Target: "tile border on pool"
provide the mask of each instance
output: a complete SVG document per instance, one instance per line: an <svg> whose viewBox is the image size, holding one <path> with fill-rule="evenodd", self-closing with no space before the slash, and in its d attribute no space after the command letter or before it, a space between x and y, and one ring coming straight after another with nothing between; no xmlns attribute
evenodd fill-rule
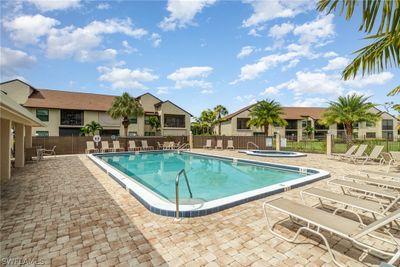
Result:
<svg viewBox="0 0 400 267"><path fill-rule="evenodd" d="M196 217L208 215L217 212L252 201L283 192L288 188L293 189L323 179L330 177L329 172L322 170L311 168L305 168L298 166L275 163L263 162L255 160L235 158L224 156L201 153L195 152L183 151L179 153L184 153L207 157L215 158L237 162L288 170L293 171L298 171L302 170L307 172L307 176L257 189L222 198L206 202L201 205L180 205L179 217ZM176 217L175 203L169 201L157 195L140 183L135 181L99 158L98 155L110 155L111 153L104 154L103 153L87 154L87 157L92 161L103 171L134 197L147 209L152 212L162 216ZM166 151L115 152L113 154L114 155L141 153L150 153L171 152L171 150Z"/></svg>

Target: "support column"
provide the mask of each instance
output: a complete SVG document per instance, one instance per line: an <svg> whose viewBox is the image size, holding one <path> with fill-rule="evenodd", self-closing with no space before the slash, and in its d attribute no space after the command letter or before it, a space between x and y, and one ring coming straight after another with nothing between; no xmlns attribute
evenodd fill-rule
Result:
<svg viewBox="0 0 400 267"><path fill-rule="evenodd" d="M326 153L329 157L331 155L332 151L332 135L328 133L326 137L327 138L326 141Z"/></svg>
<svg viewBox="0 0 400 267"><path fill-rule="evenodd" d="M0 166L1 180L8 179L10 179L11 175L11 148L10 144L11 136L11 120L1 119L0 126L0 159Z"/></svg>
<svg viewBox="0 0 400 267"><path fill-rule="evenodd" d="M24 137L24 131L25 129L23 124L16 123L15 126L15 167L24 167L25 159L25 155L24 150L25 152Z"/></svg>
<svg viewBox="0 0 400 267"><path fill-rule="evenodd" d="M280 134L278 133L274 136L276 136L275 141L276 139L276 151L280 151Z"/></svg>
<svg viewBox="0 0 400 267"><path fill-rule="evenodd" d="M193 148L193 135L192 131L190 131L189 136L189 145L191 151Z"/></svg>
<svg viewBox="0 0 400 267"><path fill-rule="evenodd" d="M31 148L32 146L32 127L30 126L25 126L25 147L27 148Z"/></svg>

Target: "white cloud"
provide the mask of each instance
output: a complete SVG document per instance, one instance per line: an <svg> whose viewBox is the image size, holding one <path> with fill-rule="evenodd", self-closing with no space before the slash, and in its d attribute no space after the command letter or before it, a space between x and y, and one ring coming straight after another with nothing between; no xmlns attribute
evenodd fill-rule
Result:
<svg viewBox="0 0 400 267"><path fill-rule="evenodd" d="M201 94L212 94L213 92L213 90L209 89L203 89L201 92Z"/></svg>
<svg viewBox="0 0 400 267"><path fill-rule="evenodd" d="M254 52L254 47L252 46L245 46L243 47L242 47L241 51L237 54L237 58L243 58L248 56L252 53Z"/></svg>
<svg viewBox="0 0 400 267"><path fill-rule="evenodd" d="M175 82L175 88L179 89L182 88L195 87L210 90L212 84L204 80L206 78L210 75L214 68L207 66L195 66L193 67L178 68L174 73L172 73L166 77Z"/></svg>
<svg viewBox="0 0 400 267"><path fill-rule="evenodd" d="M310 97L312 98L307 98L303 99L297 98L296 100L292 105L292 106L299 107L318 107L327 106L328 100L324 98L314 97Z"/></svg>
<svg viewBox="0 0 400 267"><path fill-rule="evenodd" d="M248 35L256 37L260 37L261 35L256 32L258 31L254 28L252 29L248 32Z"/></svg>
<svg viewBox="0 0 400 267"><path fill-rule="evenodd" d="M292 60L289 62L290 63L282 67L282 71L285 71L296 66L297 66L297 64L301 61L297 58Z"/></svg>
<svg viewBox="0 0 400 267"><path fill-rule="evenodd" d="M0 52L1 56L0 59L1 79L8 79L17 75L19 69L24 68L28 68L32 66L36 61L36 57L30 56L26 53L22 51L18 50L14 50L9 48L4 47L0 47Z"/></svg>
<svg viewBox="0 0 400 267"><path fill-rule="evenodd" d="M235 100L241 102L246 101L250 101L256 97L252 94L247 94L249 95L237 96L234 98Z"/></svg>
<svg viewBox="0 0 400 267"><path fill-rule="evenodd" d="M333 51L330 51L325 53L324 52L323 57L327 58L336 57L339 55L337 53Z"/></svg>
<svg viewBox="0 0 400 267"><path fill-rule="evenodd" d="M381 72L383 73L374 74L364 77L357 76L355 79L351 80L344 81L345 85L357 88L362 88L371 85L380 85L384 84L393 78L395 76L390 72Z"/></svg>
<svg viewBox="0 0 400 267"><path fill-rule="evenodd" d="M284 23L280 25L274 25L274 26L270 28L269 35L270 36L276 39L278 39L282 38L293 30L295 27L293 24L289 23Z"/></svg>
<svg viewBox="0 0 400 267"><path fill-rule="evenodd" d="M125 39L122 43L123 48L124 46L123 52L129 54L134 53L132 52L136 52L139 51L135 48L131 46L130 45L128 41L126 40Z"/></svg>
<svg viewBox="0 0 400 267"><path fill-rule="evenodd" d="M71 8L75 8L80 6L80 0L27 0L27 2L29 2L35 5L36 7L37 8L43 12L55 10L62 10Z"/></svg>
<svg viewBox="0 0 400 267"><path fill-rule="evenodd" d="M198 0L194 1L178 0L169 0L167 7L168 12L170 13L168 17L164 17L163 21L159 23L160 28L166 31L172 31L178 28L182 28L188 25L193 24L193 20L197 13L201 12L204 7L210 6L214 4L217 0Z"/></svg>
<svg viewBox="0 0 400 267"><path fill-rule="evenodd" d="M349 59L342 57L337 57L329 60L327 65L325 67L321 68L326 71L333 70L342 69L349 64Z"/></svg>
<svg viewBox="0 0 400 267"><path fill-rule="evenodd" d="M311 9L315 7L314 1L306 0L289 1L283 0L262 1L256 0L245 0L244 2L252 5L253 9L253 14L247 19L243 21L242 26L247 27L256 26L260 24L276 18L284 18L293 17L299 14Z"/></svg>
<svg viewBox="0 0 400 267"><path fill-rule="evenodd" d="M97 5L96 8L100 10L106 10L110 8L111 7L109 3L101 3Z"/></svg>
<svg viewBox="0 0 400 267"><path fill-rule="evenodd" d="M101 61L110 61L115 60L116 57L118 53L115 49L107 49L103 50L84 50L78 51L75 55L75 59L80 62Z"/></svg>
<svg viewBox="0 0 400 267"><path fill-rule="evenodd" d="M109 19L103 22L101 21L94 21L82 28L76 28L71 26L60 29L53 29L51 30L47 39L47 56L50 58L63 58L70 57L79 58L79 54L83 51L88 51L97 47L102 43L104 34L110 34L121 33L134 38L140 38L148 33L143 28L133 28L130 19L123 20Z"/></svg>
<svg viewBox="0 0 400 267"><path fill-rule="evenodd" d="M167 94L171 91L169 91L169 87L165 86L159 86L158 88L157 86L157 90L156 94L160 95L163 94Z"/></svg>
<svg viewBox="0 0 400 267"><path fill-rule="evenodd" d="M34 44L38 42L40 37L47 35L52 28L60 23L60 22L55 19L47 17L37 14L38 15L30 16L28 15L17 17L12 20L4 20L3 25L6 30L10 32L11 39L18 43L25 44Z"/></svg>
<svg viewBox="0 0 400 267"><path fill-rule="evenodd" d="M276 87L270 86L271 87L267 87L264 91L259 94L263 96L274 95L278 95L280 90Z"/></svg>
<svg viewBox="0 0 400 267"><path fill-rule="evenodd" d="M294 91L295 95L301 95L306 93L313 94L317 93L322 94L337 95L341 95L343 91L343 87L341 83L340 76L338 75L329 75L325 73L319 72L306 72L300 71L296 73L296 79L291 80L287 84L287 88Z"/></svg>
<svg viewBox="0 0 400 267"><path fill-rule="evenodd" d="M161 43L162 39L161 40L161 35L157 33L152 33L151 37L150 38L151 42L152 40L152 44L154 47L158 47Z"/></svg>
<svg viewBox="0 0 400 267"><path fill-rule="evenodd" d="M293 34L299 36L300 43L320 43L329 39L330 38L334 37L335 34L333 21L334 15L330 14L328 15L318 16L315 20L305 23L302 25L296 26L294 30L293 29Z"/></svg>
<svg viewBox="0 0 400 267"><path fill-rule="evenodd" d="M97 69L101 75L98 80L111 83L111 87L114 89L143 89L141 90L147 89L143 82L149 82L158 79L158 76L154 74L151 69L134 69L122 68L114 67L112 68L101 66L97 68Z"/></svg>

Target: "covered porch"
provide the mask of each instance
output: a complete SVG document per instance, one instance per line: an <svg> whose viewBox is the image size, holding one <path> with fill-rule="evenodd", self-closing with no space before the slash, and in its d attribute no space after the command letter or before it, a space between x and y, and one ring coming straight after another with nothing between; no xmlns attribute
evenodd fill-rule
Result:
<svg viewBox="0 0 400 267"><path fill-rule="evenodd" d="M0 91L0 163L1 167L0 174L1 181L7 180L11 178L12 159L14 158L14 167L19 168L25 166L25 151L32 147L32 127L40 127L47 126L33 115L33 114L13 100L4 93Z"/></svg>

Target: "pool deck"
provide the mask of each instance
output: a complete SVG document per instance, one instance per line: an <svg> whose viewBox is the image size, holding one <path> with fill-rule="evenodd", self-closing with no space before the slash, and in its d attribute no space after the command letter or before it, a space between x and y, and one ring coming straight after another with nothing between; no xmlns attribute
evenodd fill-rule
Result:
<svg viewBox="0 0 400 267"><path fill-rule="evenodd" d="M312 186L329 189L325 180L280 194L251 202L203 217L187 218L175 223L172 218L156 215L150 212L84 155L50 157L37 163L28 164L25 168L14 170L12 179L1 185L1 265L24 260L47 266L253 266L334 266L320 239L312 236L301 236L302 244L291 244L273 236L266 228L266 223L261 206L263 201L282 196L301 202L299 191ZM327 159L326 155L310 154L302 158L271 158L251 156L234 151L194 150L199 152L324 169L337 178L347 173L355 173L362 168L375 170L380 168L376 165L361 166ZM362 252L346 240L333 236L328 239L340 261L349 266L374 266L379 264L381 260L369 255L361 262L357 261ZM277 229L288 234L294 234L295 225L285 223ZM274 221L282 218L278 212L272 213ZM310 204L317 203L313 200Z"/></svg>

